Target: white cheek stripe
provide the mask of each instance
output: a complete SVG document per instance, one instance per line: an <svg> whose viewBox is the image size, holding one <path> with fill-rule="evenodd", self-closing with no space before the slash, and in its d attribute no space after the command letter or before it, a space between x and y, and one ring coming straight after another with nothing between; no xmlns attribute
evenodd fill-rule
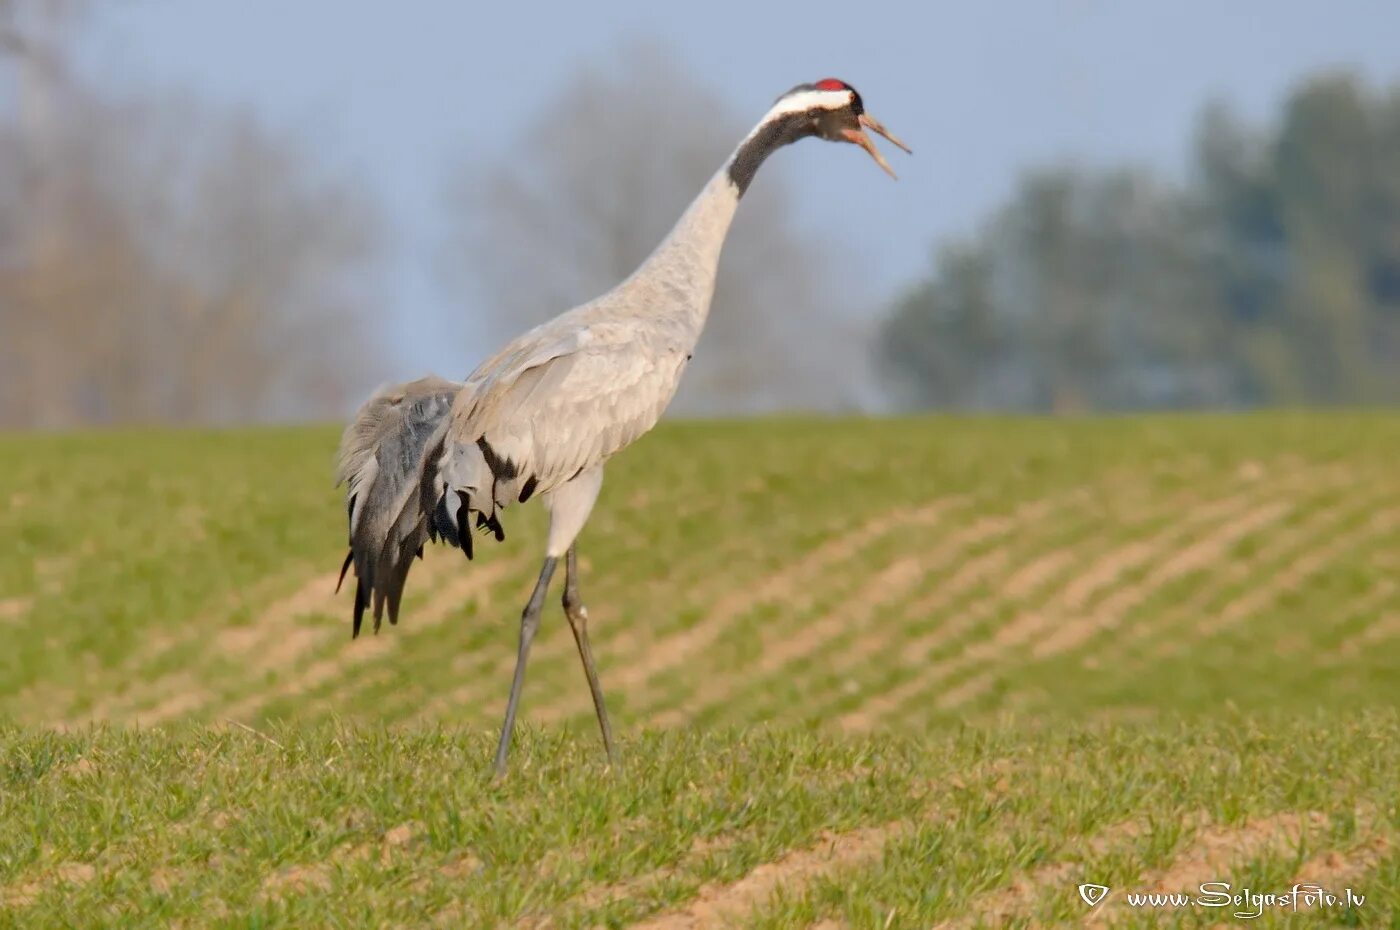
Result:
<svg viewBox="0 0 1400 930"><path fill-rule="evenodd" d="M764 117L764 122L776 116L796 112L804 111L812 108L837 109L849 106L852 102L852 92L848 90L810 90L800 92L780 99Z"/></svg>
<svg viewBox="0 0 1400 930"><path fill-rule="evenodd" d="M799 92L780 99L763 117L740 144L738 151L766 125L773 120L788 114L804 112L812 108L831 109L838 109L852 105L853 99L853 92L847 88L842 90L811 90Z"/></svg>

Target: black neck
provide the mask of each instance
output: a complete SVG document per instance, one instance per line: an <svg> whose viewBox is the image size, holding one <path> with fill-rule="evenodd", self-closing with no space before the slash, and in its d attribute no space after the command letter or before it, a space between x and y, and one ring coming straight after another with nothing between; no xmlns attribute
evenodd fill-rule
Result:
<svg viewBox="0 0 1400 930"><path fill-rule="evenodd" d="M757 128L735 153L728 166L728 174L740 197L744 194L761 164L773 151L813 133L814 129L811 118L803 112L778 115Z"/></svg>

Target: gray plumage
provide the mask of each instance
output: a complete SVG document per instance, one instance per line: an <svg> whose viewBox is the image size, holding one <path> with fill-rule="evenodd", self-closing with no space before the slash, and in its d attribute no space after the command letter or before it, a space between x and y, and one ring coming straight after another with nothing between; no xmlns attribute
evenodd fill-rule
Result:
<svg viewBox="0 0 1400 930"><path fill-rule="evenodd" d="M889 170L860 127L888 133L864 113L859 95L844 82L830 80L800 86L780 98L693 202L669 234L634 273L609 292L520 335L479 366L462 384L433 377L380 390L358 413L342 437L338 480L347 484L350 551L340 576L353 564L357 578L352 634L359 635L364 610L372 608L377 633L384 608L394 624L412 560L429 540L442 540L473 556L473 530L482 529L503 540L502 510L539 494L551 511L546 557L522 621L519 653L496 758L496 772L503 772L526 662L542 604L559 558L566 561L564 608L577 642L610 759L611 735L586 633L587 612L579 599L575 541L597 499L606 460L652 429L671 400L709 312L721 250L739 200L761 163L773 150L807 136L859 143Z"/></svg>
<svg viewBox="0 0 1400 930"><path fill-rule="evenodd" d="M342 435L336 484L346 483L350 553L340 575L354 562L357 582L352 634L358 635L364 611L372 603L376 632L387 604L390 623L396 623L399 605L411 561L428 539L431 527L414 518L398 526L407 501L419 498L421 466L428 441L445 421L462 383L433 376L379 390L360 410ZM445 541L457 546L455 534Z"/></svg>
<svg viewBox="0 0 1400 930"><path fill-rule="evenodd" d="M646 263L613 291L522 334L480 365L463 384L432 377L382 390L354 417L343 438L339 480L349 483L351 556L358 580L356 617L372 605L376 632L385 605L394 624L412 558L427 540L438 537L472 555L472 524L503 536L500 510L538 493L549 501L551 511L550 556L561 557L584 522L593 499L556 494L564 485L597 467L654 426L673 395L708 311L720 249L738 201L737 191L719 174Z"/></svg>

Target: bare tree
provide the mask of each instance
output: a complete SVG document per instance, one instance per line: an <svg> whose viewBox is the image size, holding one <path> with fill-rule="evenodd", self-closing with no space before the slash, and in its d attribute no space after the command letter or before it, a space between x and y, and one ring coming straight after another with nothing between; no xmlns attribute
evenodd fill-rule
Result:
<svg viewBox="0 0 1400 930"><path fill-rule="evenodd" d="M478 307L478 334L489 344L605 291L637 266L721 163L749 123L676 67L674 54L654 46L632 45L611 56L609 66L584 69L570 79L521 135L496 160L466 159L449 175L450 237L444 257L445 279L467 305ZM711 317L675 405L689 412L747 411L780 408L829 409L854 404L864 351L851 346L861 335L842 305L841 282L829 273L834 251L795 230L791 201L781 180L768 174L749 191L722 261Z"/></svg>
<svg viewBox="0 0 1400 930"><path fill-rule="evenodd" d="M321 415L336 411L374 375L362 340L375 287L378 217L372 205L349 185L317 179L300 149L248 117L211 114L199 105L167 103L149 109L143 126L148 140L120 176L123 214L144 217L136 232L142 251L152 259L154 329L159 329L166 385L179 388L158 402L171 418L200 420Z"/></svg>
<svg viewBox="0 0 1400 930"><path fill-rule="evenodd" d="M0 36L9 28L17 53L1 60L22 70L21 114L13 124L0 124L0 424L53 426L138 420L202 422L335 414L374 374L358 352L364 312L374 292L377 214L357 188L319 177L301 147L245 114L220 112L193 100L155 96L118 100L75 77L65 54L66 31L50 27L36 40L0 14Z"/></svg>

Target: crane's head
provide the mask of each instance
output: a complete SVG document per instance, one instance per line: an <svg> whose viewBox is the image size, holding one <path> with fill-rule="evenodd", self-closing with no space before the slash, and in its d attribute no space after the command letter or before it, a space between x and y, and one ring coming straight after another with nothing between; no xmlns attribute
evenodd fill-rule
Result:
<svg viewBox="0 0 1400 930"><path fill-rule="evenodd" d="M760 164L775 149L801 139L814 136L825 140L859 145L893 178L895 173L865 131L870 130L882 136L906 152L911 150L865 111L861 96L849 85L837 79L827 78L814 83L799 85L778 98L759 124L740 145L728 167L729 177L742 197Z"/></svg>
<svg viewBox="0 0 1400 930"><path fill-rule="evenodd" d="M828 141L852 143L864 149L891 177L896 177L893 170L867 134L866 129L875 132L907 153L912 153L910 148L865 111L863 100L855 89L839 79L826 78L811 84L798 85L778 99L772 111L795 116L802 122L803 135L814 135Z"/></svg>

